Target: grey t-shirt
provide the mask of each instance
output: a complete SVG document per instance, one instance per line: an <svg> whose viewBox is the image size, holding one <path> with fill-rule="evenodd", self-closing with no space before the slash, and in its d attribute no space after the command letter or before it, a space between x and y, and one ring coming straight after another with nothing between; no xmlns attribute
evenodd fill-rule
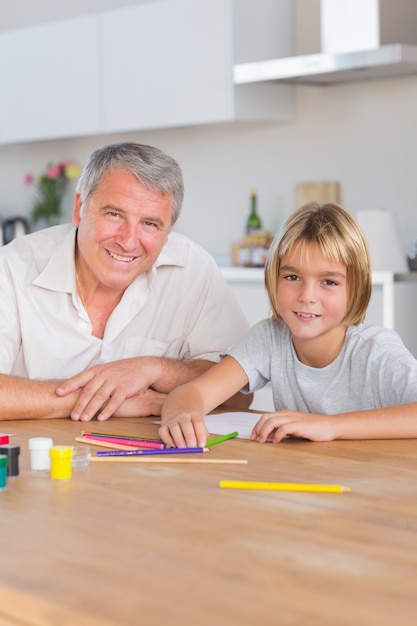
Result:
<svg viewBox="0 0 417 626"><path fill-rule="evenodd" d="M238 361L248 376L249 384L244 390L249 393L256 391L271 381L275 410L285 409L322 414L331 414L389 406L417 401L417 361L405 347L397 333L392 330L363 324L348 327L342 349L336 359L325 368L316 368L305 365L300 362L294 349L289 328L280 320L265 319L253 326L246 336L236 342L227 352Z"/></svg>

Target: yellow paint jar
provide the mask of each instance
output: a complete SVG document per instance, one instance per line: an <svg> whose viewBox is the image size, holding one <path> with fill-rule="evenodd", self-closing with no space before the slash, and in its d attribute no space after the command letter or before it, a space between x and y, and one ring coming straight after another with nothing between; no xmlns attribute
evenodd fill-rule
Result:
<svg viewBox="0 0 417 626"><path fill-rule="evenodd" d="M57 445L50 448L49 452L51 461L51 478L56 479L70 479L72 475L72 462L71 464L73 450L72 446L61 446Z"/></svg>

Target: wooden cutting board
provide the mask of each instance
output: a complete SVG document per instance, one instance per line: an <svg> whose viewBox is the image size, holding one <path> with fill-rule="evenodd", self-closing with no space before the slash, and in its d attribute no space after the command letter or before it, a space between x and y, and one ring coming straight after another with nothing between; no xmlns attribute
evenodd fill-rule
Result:
<svg viewBox="0 0 417 626"><path fill-rule="evenodd" d="M336 181L325 181L323 182L309 182L297 183L295 189L295 209L297 209L306 203L314 201L321 204L331 202L340 203L340 183Z"/></svg>

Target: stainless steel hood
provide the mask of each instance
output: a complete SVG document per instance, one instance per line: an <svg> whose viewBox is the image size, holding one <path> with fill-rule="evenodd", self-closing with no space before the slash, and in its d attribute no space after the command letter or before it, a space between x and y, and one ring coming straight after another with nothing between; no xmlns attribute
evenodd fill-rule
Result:
<svg viewBox="0 0 417 626"><path fill-rule="evenodd" d="M307 29L300 38L303 42L306 35L317 27L321 44L319 53L293 56L238 64L234 65L234 83L238 84L268 81L296 84L325 85L356 81L389 78L417 74L417 0L343 0L315 0L317 21L309 19ZM297 20L295 20L295 40L297 33Z"/></svg>
<svg viewBox="0 0 417 626"><path fill-rule="evenodd" d="M238 64L234 66L234 83L238 84L268 81L296 84L325 85L347 82L387 78L406 75L417 74L417 46L397 44L387 44L374 49L330 54L322 53L289 57L249 63Z"/></svg>

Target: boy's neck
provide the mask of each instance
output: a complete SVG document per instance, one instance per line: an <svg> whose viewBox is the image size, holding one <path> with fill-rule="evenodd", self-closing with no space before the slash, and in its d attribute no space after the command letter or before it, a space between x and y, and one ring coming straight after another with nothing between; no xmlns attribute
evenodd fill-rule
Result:
<svg viewBox="0 0 417 626"><path fill-rule="evenodd" d="M342 348L346 333L346 327L338 326L327 333L312 339L298 339L293 337L293 346L301 363L308 366L316 368L323 368L331 364L338 356Z"/></svg>

